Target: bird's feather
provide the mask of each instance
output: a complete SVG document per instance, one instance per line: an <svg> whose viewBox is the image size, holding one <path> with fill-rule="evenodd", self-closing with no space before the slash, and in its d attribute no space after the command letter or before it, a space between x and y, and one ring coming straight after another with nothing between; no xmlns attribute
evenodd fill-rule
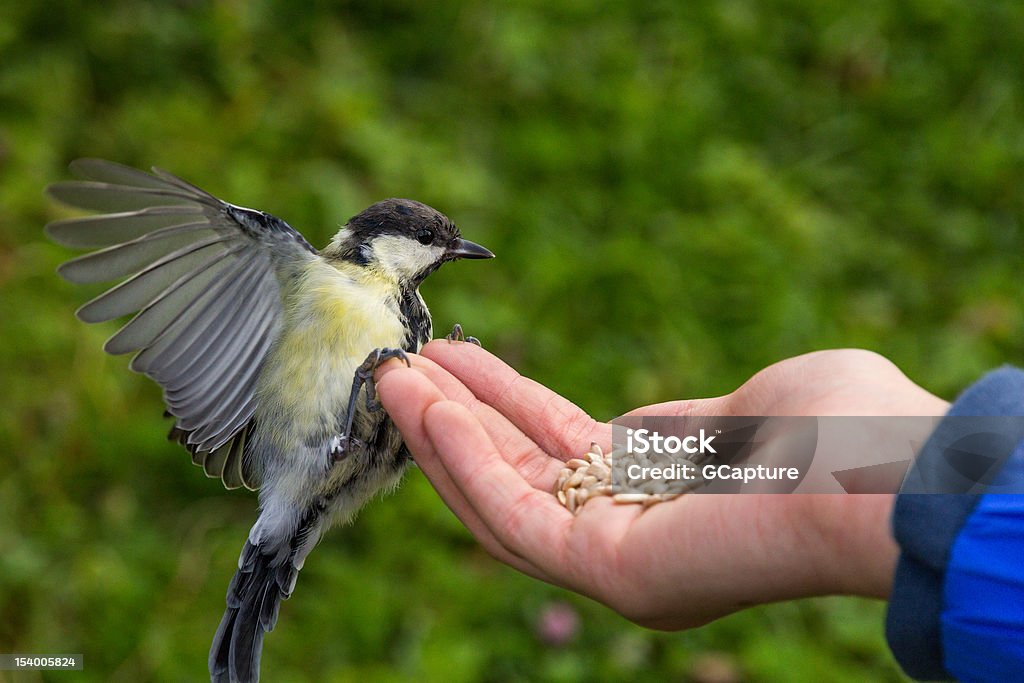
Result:
<svg viewBox="0 0 1024 683"><path fill-rule="evenodd" d="M206 472L220 477L227 487L259 485L251 457L246 457L246 434L256 408L255 385L265 358L281 327L282 305L278 278L281 272L316 258L314 249L286 223L266 214L231 205L168 173L154 168L154 175L102 160L84 159L73 162L70 168L85 180L56 183L47 188L52 197L77 208L102 211L101 215L59 220L47 226L47 234L59 243L77 247L104 247L63 265L58 272L70 281L85 283L127 279L78 309L79 318L92 323L136 314L104 347L111 353L138 352L131 367L156 380L164 389L168 413L177 420L171 436L187 447Z"/></svg>
<svg viewBox="0 0 1024 683"><path fill-rule="evenodd" d="M205 225L202 212L199 208L190 206L174 206L170 207L154 207L144 210L66 219L52 222L46 226L45 232L54 241L65 246L76 248L87 248L108 247L134 241L148 234L167 229L199 223Z"/></svg>

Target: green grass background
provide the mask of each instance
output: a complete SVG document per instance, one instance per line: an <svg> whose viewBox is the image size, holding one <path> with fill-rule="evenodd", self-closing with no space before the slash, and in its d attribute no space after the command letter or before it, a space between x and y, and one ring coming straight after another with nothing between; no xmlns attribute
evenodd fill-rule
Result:
<svg viewBox="0 0 1024 683"><path fill-rule="evenodd" d="M0 652L85 653L85 672L25 675L17 680L202 681L209 641L221 615L225 587L255 510L254 496L222 490L167 441L158 388L99 350L114 325L84 326L71 313L89 296L53 275L69 251L42 241L42 224L68 213L42 197L46 183L68 177L66 162L82 155L166 168L231 201L271 211L321 245L352 214L384 196L410 196L439 207L500 258L447 267L423 286L439 330L457 320L513 365L606 420L642 403L729 392L757 369L785 357L821 348L859 345L884 353L927 389L949 398L993 365L1024 362L1024 94L1024 6L1012 0L972 3L938 0L848 3L736 0L713 3L553 0L482 4L467 2L2 2L0 4ZM748 681L902 680L881 636L884 605L840 597L757 608L688 633L662 634L637 628L597 604L520 576L485 556L416 471L395 496L371 504L353 527L331 533L312 556L264 651L265 681L531 681L704 680L708 656ZM545 606L561 600L578 610L583 623L573 643L555 648L538 640L534 623Z"/></svg>

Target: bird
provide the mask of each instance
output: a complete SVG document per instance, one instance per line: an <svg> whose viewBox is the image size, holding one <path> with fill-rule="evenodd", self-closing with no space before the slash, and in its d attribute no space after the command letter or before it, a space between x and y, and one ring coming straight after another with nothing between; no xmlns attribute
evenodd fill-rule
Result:
<svg viewBox="0 0 1024 683"><path fill-rule="evenodd" d="M81 179L51 183L47 193L63 204L100 213L52 221L44 229L49 238L65 247L95 249L60 265L57 273L72 283L121 282L75 311L81 321L95 323L135 315L104 344L110 354L135 353L128 367L161 385L167 415L175 421L168 437L188 449L194 463L228 487L259 490L259 512L244 544L226 596L227 607L214 636L207 663L212 683L249 683L258 680L263 636L275 627L282 601L291 595L306 558L330 525L349 522L375 494L395 489L412 458L400 434L375 398L373 370L390 358L405 360L433 337L431 316L418 288L425 278L449 260L493 258L489 249L465 239L450 218L420 201L387 198L354 215L319 252L289 224L270 214L226 202L155 166L150 173L101 159L77 159L69 167ZM476 342L456 325L448 339Z"/></svg>

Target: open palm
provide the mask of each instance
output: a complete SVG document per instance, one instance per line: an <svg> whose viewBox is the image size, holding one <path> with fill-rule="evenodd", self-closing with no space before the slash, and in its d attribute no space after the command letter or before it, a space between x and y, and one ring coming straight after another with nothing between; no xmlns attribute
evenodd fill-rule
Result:
<svg viewBox="0 0 1024 683"><path fill-rule="evenodd" d="M532 576L595 598L640 624L668 629L693 627L753 604L810 595L849 593L884 597L888 593L897 551L888 529L892 495L688 495L650 508L615 504L605 496L592 500L574 517L550 494L564 462L585 452L592 441L610 447L612 426L598 422L564 398L520 374L488 352L472 345L434 342L425 347L410 369L392 362L378 372L381 402L401 430L415 459L450 508L494 557ZM647 406L630 414L667 415L779 415L866 414L940 415L947 405L913 384L886 359L866 351L842 350L807 354L769 367L728 396Z"/></svg>

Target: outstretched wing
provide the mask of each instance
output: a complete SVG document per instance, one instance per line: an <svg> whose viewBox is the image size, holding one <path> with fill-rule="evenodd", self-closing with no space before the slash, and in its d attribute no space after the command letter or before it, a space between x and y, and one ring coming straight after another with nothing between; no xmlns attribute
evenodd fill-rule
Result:
<svg viewBox="0 0 1024 683"><path fill-rule="evenodd" d="M99 215L57 221L45 226L48 237L65 246L101 249L63 264L57 271L70 282L91 283L128 278L78 309L77 316L85 322L107 321L135 312L135 316L105 343L105 351L114 354L137 352L129 367L150 377L163 387L167 413L176 419L170 437L187 447L209 476L220 477L227 488L258 488L260 473L247 447L256 405L255 387L265 357L280 328L283 309L276 272L315 257L316 251L292 227L268 214L231 205L164 171L153 169L155 175L103 160L83 159L71 163L71 169L86 180L55 183L48 188L49 195L71 206L104 212Z"/></svg>

